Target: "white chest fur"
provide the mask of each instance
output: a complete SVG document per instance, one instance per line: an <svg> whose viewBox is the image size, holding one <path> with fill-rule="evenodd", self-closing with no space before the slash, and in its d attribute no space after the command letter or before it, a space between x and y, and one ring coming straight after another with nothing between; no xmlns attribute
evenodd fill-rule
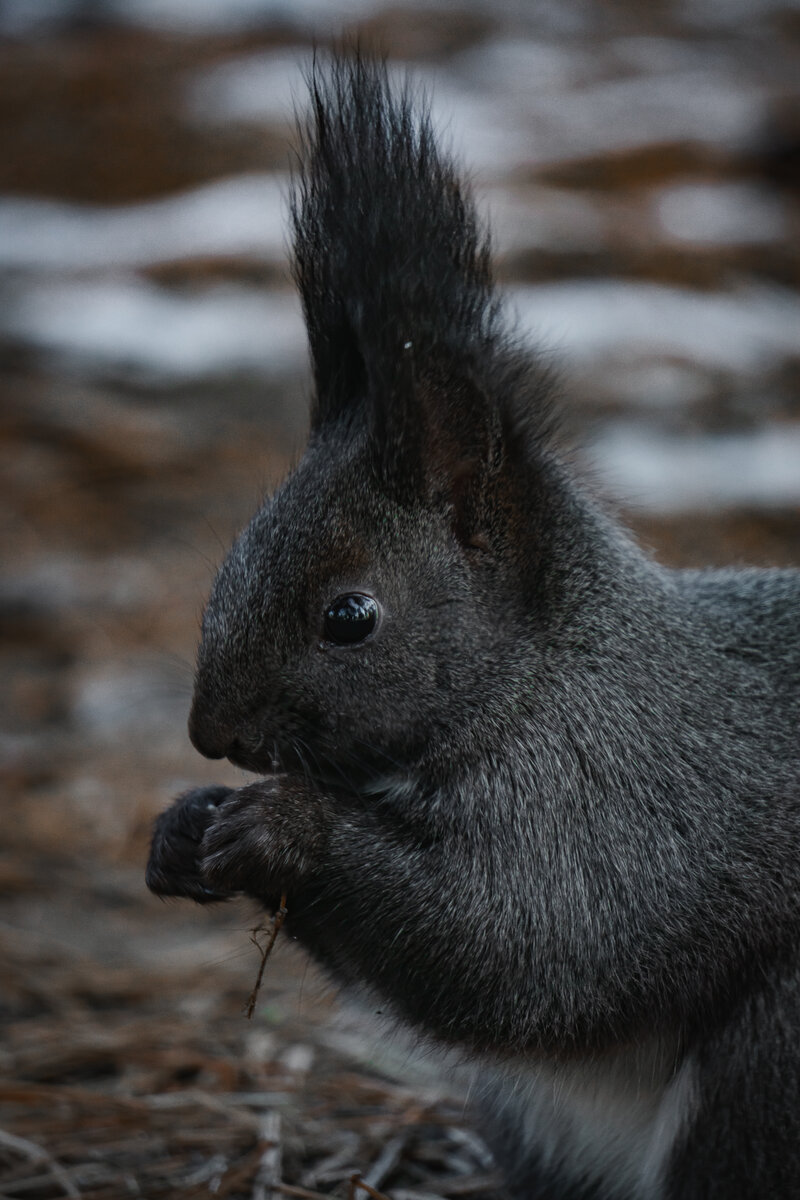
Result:
<svg viewBox="0 0 800 1200"><path fill-rule="evenodd" d="M491 1072L493 1101L506 1109L505 1116L522 1149L556 1177L574 1184L591 1180L601 1182L608 1195L623 1200L659 1200L671 1151L692 1117L696 1101L696 1076L691 1058L676 1062L676 1050L654 1042L586 1060L565 1063L519 1062Z"/></svg>
<svg viewBox="0 0 800 1200"><path fill-rule="evenodd" d="M513 1156L523 1163L527 1158L567 1184L601 1182L604 1194L617 1200L661 1200L670 1156L694 1117L698 1097L697 1072L693 1059L682 1055L676 1041L655 1039L591 1058L560 1062L519 1058L503 1064L468 1063L456 1055L427 1046L422 1054L417 1039L405 1027L375 1013L375 1000L349 992L349 1003L340 1017L340 1035L352 1024L358 1054L369 1044L371 1059L428 1087L448 1074L461 1082L477 1102L483 1093L483 1111L495 1114L506 1129Z"/></svg>

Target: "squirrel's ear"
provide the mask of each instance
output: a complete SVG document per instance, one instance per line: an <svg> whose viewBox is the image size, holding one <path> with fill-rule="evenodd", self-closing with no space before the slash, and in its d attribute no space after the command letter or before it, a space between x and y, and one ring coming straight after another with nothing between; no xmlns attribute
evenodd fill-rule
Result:
<svg viewBox="0 0 800 1200"><path fill-rule="evenodd" d="M355 423L368 416L368 408L413 408L413 383L434 376L441 379L456 369L461 376L492 352L497 312L490 271L488 238L476 216L471 196L437 149L426 102L413 100L409 85L393 90L384 65L355 54L351 59L335 59L325 71L315 63L310 75L311 105L309 117L301 126L299 164L292 198L293 266L307 325L315 383L312 423L316 428L345 416ZM399 425L389 412L372 416L375 429ZM412 411L395 414L401 426L416 425L417 417Z"/></svg>
<svg viewBox="0 0 800 1200"><path fill-rule="evenodd" d="M307 324L315 384L312 429L338 424L368 438L382 485L401 500L448 498L467 516L496 456L515 355L509 349L490 270L489 239L467 187L437 148L426 102L412 96L409 84L392 88L385 67L358 54L334 60L324 71L315 63L310 74L311 110L301 129L301 147L291 209L294 243L293 265Z"/></svg>
<svg viewBox="0 0 800 1200"><path fill-rule="evenodd" d="M381 485L402 503L418 503L450 510L456 536L467 545L479 536L489 492L503 456L503 438L499 410L479 378L471 377L463 363L455 362L444 372L440 361L434 371L424 362L416 366L412 345L403 348L403 369L397 372L393 387L381 390L381 402L370 405L371 445Z"/></svg>

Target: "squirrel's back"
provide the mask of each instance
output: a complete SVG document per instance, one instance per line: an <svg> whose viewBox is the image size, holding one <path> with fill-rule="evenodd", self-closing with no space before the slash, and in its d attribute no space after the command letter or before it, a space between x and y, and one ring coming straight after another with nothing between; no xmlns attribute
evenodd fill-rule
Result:
<svg viewBox="0 0 800 1200"><path fill-rule="evenodd" d="M800 571L793 569L718 569L676 571L674 575L680 589L700 611L716 644L728 654L760 663L789 699L793 692L800 706Z"/></svg>

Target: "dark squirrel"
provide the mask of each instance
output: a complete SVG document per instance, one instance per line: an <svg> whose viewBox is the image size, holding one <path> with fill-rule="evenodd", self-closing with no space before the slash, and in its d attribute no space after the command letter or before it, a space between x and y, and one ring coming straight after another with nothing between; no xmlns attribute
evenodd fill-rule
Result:
<svg viewBox="0 0 800 1200"><path fill-rule="evenodd" d="M314 71L292 209L294 269L308 327L314 382L310 439L301 462L236 540L217 577L205 612L189 731L197 749L265 776L238 790L202 788L178 799L157 821L146 882L155 892L207 901L242 892L273 908L288 895L287 928L340 983L365 988L401 1021L478 1063L489 1135L514 1199L759 1200L800 1196L800 572L789 570L672 571L653 562L562 461L552 433L550 372L516 345L491 278L488 240L466 187L435 143L425 104L389 84L384 68L357 56Z"/></svg>

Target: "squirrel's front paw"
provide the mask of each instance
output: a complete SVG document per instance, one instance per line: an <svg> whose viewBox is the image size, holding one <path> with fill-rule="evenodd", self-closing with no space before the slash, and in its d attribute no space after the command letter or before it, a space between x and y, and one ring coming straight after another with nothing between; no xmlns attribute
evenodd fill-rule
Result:
<svg viewBox="0 0 800 1200"><path fill-rule="evenodd" d="M295 887L312 873L321 858L327 839L328 820L327 807L322 797L310 793L305 781L283 777L256 782L230 794L219 807L203 839L201 849L201 871L211 891L240 891L271 904L284 893L290 894Z"/></svg>
<svg viewBox="0 0 800 1200"><path fill-rule="evenodd" d="M225 899L229 891L210 888L200 869L200 846L206 830L217 815L218 807L231 793L231 789L219 786L196 788L182 795L156 819L146 873L146 883L149 889L159 896L183 896L204 903Z"/></svg>

